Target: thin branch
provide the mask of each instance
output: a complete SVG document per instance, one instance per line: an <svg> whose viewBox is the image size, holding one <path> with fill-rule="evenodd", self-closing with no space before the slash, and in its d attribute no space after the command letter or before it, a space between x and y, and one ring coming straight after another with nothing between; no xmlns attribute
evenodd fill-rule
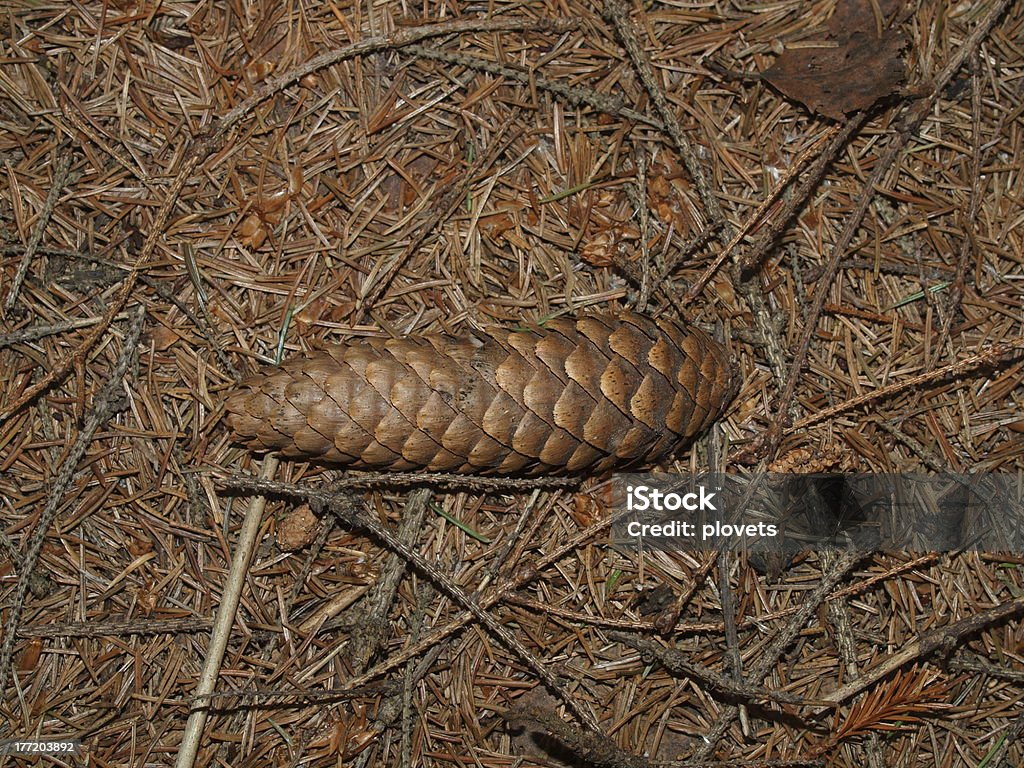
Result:
<svg viewBox="0 0 1024 768"><path fill-rule="evenodd" d="M742 271L747 272L756 268L761 262L769 249L799 209L818 186L828 166L856 133L867 123L868 113L858 112L848 118L840 130L829 135L830 141L806 171L801 173L799 183L780 211L769 219L761 231L756 241L748 247L738 262ZM778 191L782 191L790 179L786 178L779 186ZM764 206L758 208L753 218L758 220ZM795 169L800 167L799 160L792 165Z"/></svg>
<svg viewBox="0 0 1024 768"><path fill-rule="evenodd" d="M51 184L43 207L27 243L4 304L4 309L9 312L16 304L18 295L46 228L67 182L74 157L73 153L63 148L58 148L59 158L54 168Z"/></svg>
<svg viewBox="0 0 1024 768"><path fill-rule="evenodd" d="M654 659L673 675L682 676L695 680L713 691L746 701L759 703L770 702L801 706L819 703L807 700L795 694L767 689L763 684L746 682L741 677L737 679L722 674L703 665L690 661L688 654L677 649L664 647L654 642L634 635L621 632L609 632L610 639L624 644Z"/></svg>
<svg viewBox="0 0 1024 768"><path fill-rule="evenodd" d="M475 596L475 606L485 611L504 600L516 590L535 580L543 569L565 557L611 525L610 516L581 531L562 545L533 563L526 562L518 564L510 577L500 582L485 593ZM418 642L390 655L362 674L348 681L350 686L362 685L379 676L406 663L411 659L423 654L469 624L476 615L473 611L466 610ZM267 493L278 493L294 498L300 498L310 502L317 501L327 504L335 498L335 494L320 490L284 483L274 483L272 488L260 483ZM246 482L246 488L253 492L260 492L256 483Z"/></svg>
<svg viewBox="0 0 1024 768"><path fill-rule="evenodd" d="M593 714L578 699L567 692L562 683L554 674L550 665L527 649L512 633L438 567L410 546L377 520L347 502L342 495L328 493L325 506L344 524L366 530L430 579L438 589L468 612L508 649L514 653L553 691L557 693L574 716L591 731L601 733L599 726Z"/></svg>
<svg viewBox="0 0 1024 768"><path fill-rule="evenodd" d="M612 23L633 64L634 68L655 105L668 133L682 157L684 164L694 181L711 223L716 225L724 223L725 219L720 205L703 170L703 166L684 134L675 112L669 104L663 89L657 80L649 57L639 42L635 27L629 15L629 9L619 0L605 0L603 10L604 17Z"/></svg>
<svg viewBox="0 0 1024 768"><path fill-rule="evenodd" d="M911 388L920 388L939 380L957 377L970 370L994 364L998 359L1019 349L1024 349L1024 336L1019 336L1007 341L992 345L982 351L964 359L860 395L806 417L784 431L784 434L790 434L868 403L883 399Z"/></svg>
<svg viewBox="0 0 1024 768"><path fill-rule="evenodd" d="M851 553L825 552L824 556L826 561L826 570L817 586L807 594L803 602L784 628L773 637L760 658L744 679L751 681L762 681L769 675L786 649L795 639L810 617L855 564L857 557ZM704 742L689 759L699 762L708 760L714 752L719 742L739 714L739 707L729 706L721 711L718 718L704 738Z"/></svg>
<svg viewBox="0 0 1024 768"><path fill-rule="evenodd" d="M69 331L93 326L102 321L102 317L92 317L52 324L32 326L0 335L0 348L31 342L53 335L61 334ZM116 316L115 320L124 319L124 314Z"/></svg>
<svg viewBox="0 0 1024 768"><path fill-rule="evenodd" d="M762 455L773 456L780 444L789 415L787 405L793 401L797 385L828 294L832 287L840 265L865 214L871 201L885 176L928 115L932 114L934 107L950 79L987 36L998 19L1003 15L1011 0L999 0L979 24L930 85L929 97L911 103L903 116L899 132L890 141L885 151L875 164L872 172L845 223L825 270L818 282L809 308L803 320L803 329L784 388L775 402L774 417L757 449Z"/></svg>
<svg viewBox="0 0 1024 768"><path fill-rule="evenodd" d="M560 81L550 80L540 75L521 68L505 65L460 52L440 50L417 44L406 47L403 51L419 58L425 58L460 65L475 70L492 74L549 92L574 105L585 105L609 114L657 129L664 129L664 123L646 114L627 107L621 100L611 95L599 92L577 83L570 85Z"/></svg>
<svg viewBox="0 0 1024 768"><path fill-rule="evenodd" d="M203 698L214 692L250 563L256 545L266 501L264 495L251 498L233 554L230 568L220 601L204 663L195 691L196 699L193 703L184 731L175 764L176 768L191 768L195 761L209 711L209 703ZM262 477L268 480L273 477L278 465L278 458L271 456L264 459L261 471Z"/></svg>
<svg viewBox="0 0 1024 768"><path fill-rule="evenodd" d="M577 27L577 22L572 19L532 19L499 17L462 19L415 27L400 29L389 35L379 35L368 37L350 45L322 53L283 73L267 80L266 84L225 115L218 123L213 134L215 140L220 141L230 129L257 106L288 86L297 82L303 77L347 59L379 51L399 48L437 37L478 32L536 31L543 32L564 32Z"/></svg>
<svg viewBox="0 0 1024 768"><path fill-rule="evenodd" d="M909 662L925 657L943 649L953 650L965 638L993 625L1024 613L1024 596L998 605L974 615L960 620L951 625L929 631L909 641L898 651L864 672L862 676L842 686L824 698L828 705L813 714L819 716L863 691Z"/></svg>
<svg viewBox="0 0 1024 768"><path fill-rule="evenodd" d="M0 691L5 691L19 629L19 624L33 571L40 555L47 533L64 501L65 494L97 430L124 406L123 390L125 377L135 358L145 315L145 306L139 305L130 321L120 356L104 385L95 398L93 406L67 455L51 482L48 496L35 528L29 538L6 618L4 638L0 650ZM0 724L0 735L9 725Z"/></svg>
<svg viewBox="0 0 1024 768"><path fill-rule="evenodd" d="M34 637L53 638L116 637L130 635L170 634L198 632L209 629L212 625L209 619L201 617L155 620L149 619L126 622L102 622L88 621L25 627L18 629L18 637L29 638Z"/></svg>
<svg viewBox="0 0 1024 768"><path fill-rule="evenodd" d="M514 493L531 493L539 487L553 488L569 488L578 486L580 479L571 477L523 478L485 477L473 475L460 475L445 473L433 473L351 472L331 486L337 490L360 490L390 487L399 488L404 487L427 486L440 489L484 491ZM294 495L294 488L291 484L268 481L250 476L234 474L230 475L216 475L216 479L225 487L251 492ZM320 493L310 489L311 498L317 499Z"/></svg>

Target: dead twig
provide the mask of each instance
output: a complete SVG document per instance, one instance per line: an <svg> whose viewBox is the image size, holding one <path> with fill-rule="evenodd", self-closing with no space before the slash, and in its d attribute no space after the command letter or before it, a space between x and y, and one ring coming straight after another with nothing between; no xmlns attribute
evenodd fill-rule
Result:
<svg viewBox="0 0 1024 768"><path fill-rule="evenodd" d="M841 704L912 661L923 658L943 649L951 651L965 638L993 625L1024 613L1024 598L1017 598L956 622L951 625L926 632L913 639L897 652L864 672L862 676L842 686L826 696L827 706L813 713L816 717Z"/></svg>
<svg viewBox="0 0 1024 768"><path fill-rule="evenodd" d="M501 64L459 52L440 50L417 44L405 47L399 51L417 57L452 63L535 87L540 90L549 92L559 97L569 104L589 106L602 112L660 130L664 128L664 123L645 114L630 108L614 95L602 93L578 84L571 85L550 79L524 69Z"/></svg>
<svg viewBox="0 0 1024 768"><path fill-rule="evenodd" d="M922 388L936 381L959 376L970 370L993 364L1000 358L1024 347L1024 335L1007 341L995 344L980 352L958 361L894 383L873 391L869 392L822 410L801 420L785 430L783 434L790 434L868 403L883 399L911 388Z"/></svg>
<svg viewBox="0 0 1024 768"><path fill-rule="evenodd" d="M467 611L507 648L521 658L530 668L550 689L558 694L566 706L579 721L592 731L599 732L599 727L593 713L584 707L578 699L569 694L547 664L529 650L503 625L438 567L429 561L377 520L356 509L335 494L327 494L325 506L344 524L366 530L422 573L429 577L434 585Z"/></svg>
<svg viewBox="0 0 1024 768"><path fill-rule="evenodd" d="M687 291L684 304L696 300L708 283L733 252L737 245L754 229L760 227L762 231L757 241L746 252L739 262L743 271L751 270L762 258L776 238L818 184L829 164L850 139L866 122L866 115L859 114L851 117L842 126L833 128L795 159L786 174L769 194L747 218L743 226L735 232L719 254ZM800 182L781 210L766 219L766 214L793 180L799 176ZM809 168L804 167L808 159L827 141L826 145L817 156Z"/></svg>
<svg viewBox="0 0 1024 768"><path fill-rule="evenodd" d="M268 79L265 85L220 118L211 138L218 141L257 106L288 86L297 82L306 76L350 58L366 55L381 50L397 49L432 38L478 32L538 31L563 32L574 28L578 22L572 19L532 19L508 17L459 19L421 26L400 29L389 35L370 36L350 45L315 56L300 65Z"/></svg>
<svg viewBox="0 0 1024 768"><path fill-rule="evenodd" d="M244 485L244 489L262 493L277 493L304 498L322 505L345 524L367 530L410 564L432 579L436 586L465 610L510 650L518 655L552 690L561 692L566 705L582 723L593 730L599 729L594 716L563 690L563 686L548 666L527 649L486 610L498 601L486 603L482 600L472 599L447 575L376 520L353 508L337 492L301 488L285 483L257 482L249 481ZM359 681L367 678L369 673L354 678ZM354 686L363 682L352 682Z"/></svg>
<svg viewBox="0 0 1024 768"><path fill-rule="evenodd" d="M771 702L799 706L805 706L817 703L787 692L770 690L759 684L746 683L741 676L736 678L719 673L703 665L690 661L688 653L672 648L667 648L649 640L634 635L621 632L610 632L608 636L613 640L624 644L654 659L672 674L692 679L715 692L753 703Z"/></svg>
<svg viewBox="0 0 1024 768"><path fill-rule="evenodd" d="M579 484L580 479L571 477L521 478L487 477L438 473L350 472L331 486L336 490L360 490L390 487L398 488L424 485L451 490L469 490L514 493L534 492L538 487L555 488L570 488ZM293 485L271 482L250 476L238 475L217 475L216 479L226 487L252 492L279 493L293 496Z"/></svg>
<svg viewBox="0 0 1024 768"><path fill-rule="evenodd" d="M37 325L0 335L0 348L19 344L32 342L48 336L61 334L70 331L92 326L100 322L102 318L96 317L68 321L46 325ZM123 314L113 318L116 320L125 318Z"/></svg>
<svg viewBox="0 0 1024 768"><path fill-rule="evenodd" d="M218 608L202 671L195 690L195 696L184 731L175 764L176 768L191 768L195 761L209 711L209 704L205 697L214 692L249 566L256 545L266 501L265 496L256 496L251 499L234 549L230 568ZM261 474L264 479L270 480L276 471L278 464L278 458L271 456L264 459Z"/></svg>
<svg viewBox="0 0 1024 768"><path fill-rule="evenodd" d="M201 704L212 707L223 707L230 706L234 708L282 705L292 702L326 703L363 697L394 694L398 687L397 683L390 681L376 683L355 687L349 686L312 690L280 689L271 689L256 691L217 691L193 697L186 702L173 702L190 706Z"/></svg>
<svg viewBox="0 0 1024 768"><path fill-rule="evenodd" d="M612 24L646 90L652 99L670 137L679 151L685 166L693 179L712 225L720 225L725 219L720 205L703 170L703 166L683 132L679 121L654 73L650 59L640 43L627 6L620 0L604 0L603 14Z"/></svg>
<svg viewBox="0 0 1024 768"><path fill-rule="evenodd" d="M832 628L830 632L843 665L847 679L856 680L862 675L857 661L857 653L850 608L845 600L836 599L834 594L826 604ZM870 733L866 748L869 768L884 768L885 765L876 733Z"/></svg>
<svg viewBox="0 0 1024 768"><path fill-rule="evenodd" d="M391 553L384 563L378 577L359 606L360 610L354 621L355 631L352 638L350 656L355 674L361 673L384 642L388 614L392 607L401 580L406 571L406 561L396 553ZM397 530L394 535L407 547L411 549L422 529L431 490L424 488L419 488L410 492L406 498ZM357 499L352 499L353 507L362 503Z"/></svg>
<svg viewBox="0 0 1024 768"><path fill-rule="evenodd" d="M652 763L643 756L632 754L619 747L611 740L601 734L581 730L566 723L553 712L545 711L537 707L522 707L508 710L502 714L508 722L532 724L538 726L569 750L584 763L602 768L651 768Z"/></svg>
<svg viewBox="0 0 1024 768"><path fill-rule="evenodd" d="M3 642L0 646L0 691L6 690L7 675L12 672L11 664L20 621L32 574L41 552L47 533L64 501L64 496L97 430L117 412L126 406L122 390L126 376L135 358L145 315L145 307L140 304L130 319L120 355L106 382L95 398L92 408L68 453L51 482L47 499L36 525L25 546L25 552L20 564L21 568L8 608ZM0 724L0 734L6 731L8 725Z"/></svg>
<svg viewBox="0 0 1024 768"><path fill-rule="evenodd" d="M74 157L73 153L64 148L58 151L59 158L56 162L46 199L26 246L21 260L13 278L10 289L4 303L4 308L7 312L13 309L17 301L18 295L46 228L66 185Z"/></svg>
<svg viewBox="0 0 1024 768"><path fill-rule="evenodd" d="M750 272L758 266L778 237L818 186L827 168L854 135L862 129L868 120L868 113L858 112L848 118L838 130L834 129L827 134L828 144L800 176L799 182L792 193L779 210L766 219L761 218L766 207L763 203L752 217L755 221L763 219L764 225L759 231L758 236L738 260L741 272ZM795 176L787 172L787 177L777 186L776 193L782 192ZM793 170L799 169L802 164L799 158L793 162ZM776 195L770 195L766 202L774 201ZM744 227L748 232L751 227Z"/></svg>
<svg viewBox="0 0 1024 768"><path fill-rule="evenodd" d="M772 420L755 452L765 456L774 456L783 437L785 424L790 418L786 405L793 401L796 389L826 298L854 236L881 182L905 147L927 116L932 113L934 106L950 79L987 36L996 22L1005 12L1011 0L999 0L972 31L969 37L930 84L928 97L910 103L902 117L900 130L891 140L874 167L850 214L846 217L843 228L824 272L820 278L808 309L803 319L803 328L785 385L775 403Z"/></svg>
<svg viewBox="0 0 1024 768"><path fill-rule="evenodd" d="M149 619L125 622L74 622L41 626L23 627L18 630L18 637L68 638L138 635L188 633L203 631L211 627L211 622L208 618L195 617L176 619Z"/></svg>
<svg viewBox="0 0 1024 768"><path fill-rule="evenodd" d="M498 604L517 589L536 579L544 568L557 562L611 525L610 517L581 531L562 545L533 563L521 562L511 576L482 594L475 596L474 603L477 609L485 611ZM475 611L467 609L443 626L435 630L420 641L392 654L349 682L351 686L360 686L426 652L470 623L476 615ZM324 504L334 503L337 494L287 483L254 483L250 481L243 486L238 485L232 486L246 491L274 493Z"/></svg>
<svg viewBox="0 0 1024 768"><path fill-rule="evenodd" d="M823 552L826 569L819 583L807 595L800 607L793 615L784 628L775 635L744 679L752 681L761 681L768 675L810 617L855 564L857 557L851 553ZM695 762L707 761L713 753L719 741L739 714L739 707L730 705L722 711L710 730L704 737L704 742L689 759Z"/></svg>
<svg viewBox="0 0 1024 768"><path fill-rule="evenodd" d="M599 766L603 768L653 768L657 767L674 768L815 768L824 764L818 759L777 760L735 760L731 761L703 760L688 760L656 761L627 752L608 739L579 731L563 721L554 713L535 706L519 706L503 711L502 715L509 723L537 726L588 765Z"/></svg>

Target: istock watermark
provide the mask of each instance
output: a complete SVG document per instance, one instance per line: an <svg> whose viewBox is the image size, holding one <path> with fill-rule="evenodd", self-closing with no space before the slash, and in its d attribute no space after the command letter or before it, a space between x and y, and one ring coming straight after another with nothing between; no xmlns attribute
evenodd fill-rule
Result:
<svg viewBox="0 0 1024 768"><path fill-rule="evenodd" d="M1024 553L1024 477L1016 474L773 474L750 476L715 474L694 475L632 474L613 477L613 508L612 543L617 547L671 550L743 549L753 551L791 553L828 547L861 551L892 550L948 551L967 549Z"/></svg>
<svg viewBox="0 0 1024 768"><path fill-rule="evenodd" d="M713 501L716 492L708 492L704 486L699 486L698 491L686 493L664 492L658 488L645 485L631 486L627 487L627 510L641 512L650 511L676 511L682 509L689 511L705 510L716 511Z"/></svg>

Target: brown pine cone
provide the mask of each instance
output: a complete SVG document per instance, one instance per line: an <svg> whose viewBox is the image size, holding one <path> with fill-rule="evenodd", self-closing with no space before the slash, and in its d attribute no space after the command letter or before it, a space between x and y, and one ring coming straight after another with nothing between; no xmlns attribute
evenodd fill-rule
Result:
<svg viewBox="0 0 1024 768"><path fill-rule="evenodd" d="M655 321L633 312L557 318L542 325L513 330L494 328L467 336L425 335L394 339L366 338L293 358L244 381L226 402L227 422L234 440L255 451L278 450L286 457L313 459L364 469L415 470L486 474L534 474L589 471L656 461L698 434L720 416L735 392L727 350L703 333L663 318Z"/></svg>

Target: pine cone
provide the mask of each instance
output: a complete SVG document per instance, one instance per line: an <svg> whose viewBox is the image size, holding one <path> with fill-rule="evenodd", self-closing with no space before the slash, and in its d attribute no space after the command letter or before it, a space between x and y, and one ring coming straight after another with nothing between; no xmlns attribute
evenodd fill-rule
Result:
<svg viewBox="0 0 1024 768"><path fill-rule="evenodd" d="M564 317L524 329L492 329L462 337L426 335L394 339L367 338L293 358L244 381L226 402L227 422L235 440L256 451L279 450L284 457L313 459L364 469L415 470L486 474L535 474L588 471L657 461L705 429L722 413L734 393L731 366L725 349L698 329L686 329L672 321L625 312Z"/></svg>

